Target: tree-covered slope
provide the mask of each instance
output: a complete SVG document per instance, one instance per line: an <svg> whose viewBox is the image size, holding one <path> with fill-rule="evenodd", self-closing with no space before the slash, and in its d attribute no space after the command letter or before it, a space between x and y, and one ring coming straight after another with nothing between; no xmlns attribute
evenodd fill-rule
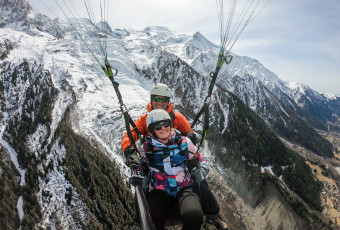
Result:
<svg viewBox="0 0 340 230"><path fill-rule="evenodd" d="M56 138L60 137L60 144L65 146L66 150L66 156L62 164L65 169L66 179L71 183L91 212L90 219L82 222L81 227L84 229L138 229L134 225L132 218L133 214L133 196L125 181L124 181L116 164L108 159L108 157L86 139L74 133L74 132L65 118L56 131ZM71 204L72 196L72 188L65 194L65 198L68 200L68 204Z"/></svg>

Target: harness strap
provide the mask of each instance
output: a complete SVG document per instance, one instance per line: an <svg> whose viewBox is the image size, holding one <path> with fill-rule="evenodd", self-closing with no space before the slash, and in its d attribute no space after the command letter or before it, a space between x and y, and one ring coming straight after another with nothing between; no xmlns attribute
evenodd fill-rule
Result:
<svg viewBox="0 0 340 230"><path fill-rule="evenodd" d="M140 154L132 135L132 131L137 133L137 135L141 135L137 127L130 116L126 107L123 102L121 94L118 87L119 83L118 82L114 80L114 76L116 76L119 70L115 69L115 74L113 74L112 68L110 64L107 59L106 57L105 60L105 66L106 67L102 66L102 70L103 70L110 80L114 88L114 89L119 101L121 111L123 114L124 119L125 123L125 127L131 144L135 150L139 155L140 158L142 154ZM133 128L131 131L130 126L130 124Z"/></svg>
<svg viewBox="0 0 340 230"><path fill-rule="evenodd" d="M230 64L232 57L231 55L224 56L224 52L222 47L219 53L218 59L216 67L215 72L210 73L210 75L212 79L209 86L208 90L208 94L205 99L203 105L201 109L196 116L191 126L192 130L195 125L204 111L204 126L200 143L200 146L203 146L203 143L206 137L208 129L209 129L209 104L213 89L219 72L224 63Z"/></svg>
<svg viewBox="0 0 340 230"><path fill-rule="evenodd" d="M173 110L171 110L171 112L169 114L172 121L173 123L176 117L175 114Z"/></svg>

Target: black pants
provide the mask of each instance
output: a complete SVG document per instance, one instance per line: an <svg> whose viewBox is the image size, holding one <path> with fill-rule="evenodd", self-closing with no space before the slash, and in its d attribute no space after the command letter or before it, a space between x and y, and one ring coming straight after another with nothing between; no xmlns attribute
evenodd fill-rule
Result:
<svg viewBox="0 0 340 230"><path fill-rule="evenodd" d="M159 190L153 189L149 194L147 200L153 222L157 230L164 229L164 223L168 215L170 210L174 210L174 206L178 209L183 223L183 230L199 230L203 222L203 213L200 202L199 193L195 187L189 187L181 190L177 196L178 197L172 197L168 195L166 191Z"/></svg>
<svg viewBox="0 0 340 230"><path fill-rule="evenodd" d="M219 205L213 194L210 189L206 180L203 180L199 185L197 184L194 185L195 189L199 195L200 197L201 202L201 206L204 215L214 215L218 214L220 210ZM135 210L134 219L138 224L139 222L139 211L137 201L135 196Z"/></svg>
<svg viewBox="0 0 340 230"><path fill-rule="evenodd" d="M206 180L204 180L198 184L194 184L198 192L199 190L200 195L202 208L204 215L215 215L219 213L220 209L219 205L216 199L210 189Z"/></svg>

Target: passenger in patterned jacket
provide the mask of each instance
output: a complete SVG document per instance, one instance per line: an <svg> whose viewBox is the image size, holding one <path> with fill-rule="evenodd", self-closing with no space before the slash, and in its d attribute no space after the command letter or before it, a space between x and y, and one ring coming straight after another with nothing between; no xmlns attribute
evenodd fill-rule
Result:
<svg viewBox="0 0 340 230"><path fill-rule="evenodd" d="M142 148L142 153L149 170L149 175L150 181L147 199L153 221L157 229L164 229L164 223L170 210L177 206L183 223L183 229L199 230L203 222L203 213L197 188L192 184L201 182L207 175L209 171L207 163L189 138L180 135L180 132L172 128L172 121L168 113L162 109L155 109L150 112L147 117L146 122L150 135L144 140Z"/></svg>

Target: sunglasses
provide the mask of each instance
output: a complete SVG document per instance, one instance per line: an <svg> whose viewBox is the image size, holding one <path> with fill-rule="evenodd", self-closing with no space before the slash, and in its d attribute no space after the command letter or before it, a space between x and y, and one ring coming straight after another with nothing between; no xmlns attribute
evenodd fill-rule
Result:
<svg viewBox="0 0 340 230"><path fill-rule="evenodd" d="M166 128L170 126L171 125L171 121L166 121L159 123L155 125L154 126L154 130L158 131L162 129L162 127Z"/></svg>
<svg viewBox="0 0 340 230"><path fill-rule="evenodd" d="M165 97L163 98L157 97L153 97L153 101L156 102L162 101L160 102L165 103L169 102L169 98Z"/></svg>

